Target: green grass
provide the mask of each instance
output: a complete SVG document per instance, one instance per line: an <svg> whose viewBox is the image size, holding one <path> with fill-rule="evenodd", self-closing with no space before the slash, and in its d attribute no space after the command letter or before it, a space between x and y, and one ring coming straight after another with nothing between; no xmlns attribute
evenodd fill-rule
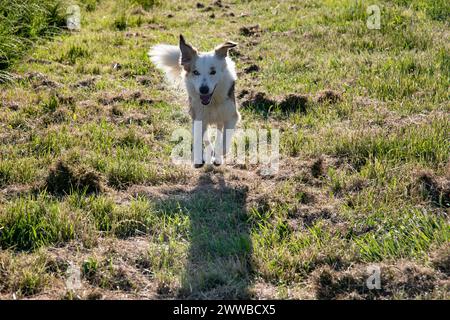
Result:
<svg viewBox="0 0 450 320"><path fill-rule="evenodd" d="M442 283L448 280L449 206L449 94L448 1L381 1L381 30L369 30L366 25L368 1L339 0L273 1L222 1L223 7L212 4L212 12L197 8L197 1L139 1L79 0L83 27L77 32L59 32L64 23L65 2L44 1L0 2L0 31L0 79L14 74L17 81L1 84L0 121L0 298L48 297L53 299L144 298L240 299L245 298L375 299L421 298L448 299L448 291ZM249 95L240 99L242 119L240 128L280 129L280 171L273 176L262 176L259 166L246 164L196 170L171 163L173 129L189 129L190 119L186 112L186 97L168 89L161 74L145 56L150 46L159 43L176 44L180 32L199 49L211 49L225 39L240 43L233 55L239 74L236 93L244 89L265 94L265 101L248 101ZM382 290L376 292L365 289L366 268L374 264L382 266ZM82 290L69 291L64 285L68 265L81 269ZM254 25L257 20L260 28L254 36L244 36L238 29ZM254 63L260 68L256 73L242 72Z"/></svg>
<svg viewBox="0 0 450 320"><path fill-rule="evenodd" d="M59 31L59 28L65 25L65 19L60 1L49 0L41 1L19 1L1 0L0 6L0 81L8 79L8 74L4 71L13 63L18 60L31 45L42 37L47 37Z"/></svg>
<svg viewBox="0 0 450 320"><path fill-rule="evenodd" d="M39 198L18 199L7 207L1 218L1 223L3 227L1 231L0 240L1 245L4 249L12 247L18 250L25 250L34 249L48 244L61 243L74 238L77 221L77 218L70 217L70 213L64 210L57 202L47 199L46 195L40 195Z"/></svg>

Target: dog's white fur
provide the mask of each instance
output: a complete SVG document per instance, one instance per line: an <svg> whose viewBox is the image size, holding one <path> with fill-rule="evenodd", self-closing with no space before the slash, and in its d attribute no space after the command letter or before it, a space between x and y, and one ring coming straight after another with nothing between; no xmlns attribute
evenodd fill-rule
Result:
<svg viewBox="0 0 450 320"><path fill-rule="evenodd" d="M153 46L149 52L150 58L157 68L164 72L169 82L175 85L183 84L188 94L189 100L190 114L193 122L194 150L194 165L199 168L203 163L212 161L217 165L223 164L224 157L229 151L233 132L240 118L234 95L234 86L237 79L234 62L227 55L228 49L237 45L231 42L227 42L217 47L211 52L199 52L185 42L184 38L180 35L180 46L161 44ZM214 149L214 157L210 157L212 152L208 137L205 133L209 125L215 125L217 129L216 141ZM203 86L209 89L208 94L202 96L200 90ZM202 152L202 148L202 137L207 150L204 156Z"/></svg>

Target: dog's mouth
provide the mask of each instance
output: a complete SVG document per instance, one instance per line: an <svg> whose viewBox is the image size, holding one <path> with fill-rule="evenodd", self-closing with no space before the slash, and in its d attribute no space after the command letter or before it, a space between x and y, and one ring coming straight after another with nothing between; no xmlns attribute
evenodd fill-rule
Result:
<svg viewBox="0 0 450 320"><path fill-rule="evenodd" d="M210 94L205 94L207 95L200 94L200 98L201 102L203 105L207 105L210 104L211 100L215 90L215 86L214 88Z"/></svg>
<svg viewBox="0 0 450 320"><path fill-rule="evenodd" d="M205 95L200 95L200 99L202 104L204 105L208 105L211 101L213 93Z"/></svg>

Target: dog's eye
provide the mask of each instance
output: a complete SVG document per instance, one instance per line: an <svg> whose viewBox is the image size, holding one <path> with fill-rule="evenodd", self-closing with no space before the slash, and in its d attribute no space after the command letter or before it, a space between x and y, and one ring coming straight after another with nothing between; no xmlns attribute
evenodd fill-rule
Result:
<svg viewBox="0 0 450 320"><path fill-rule="evenodd" d="M193 74L197 76L201 74L196 70L195 71L194 69Z"/></svg>
<svg viewBox="0 0 450 320"><path fill-rule="evenodd" d="M214 70L213 69L210 73L210 75L212 75L216 74L216 71Z"/></svg>

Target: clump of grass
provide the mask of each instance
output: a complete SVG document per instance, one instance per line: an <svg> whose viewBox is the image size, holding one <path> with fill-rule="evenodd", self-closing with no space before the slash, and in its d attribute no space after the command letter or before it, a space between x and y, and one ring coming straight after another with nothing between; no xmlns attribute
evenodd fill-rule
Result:
<svg viewBox="0 0 450 320"><path fill-rule="evenodd" d="M21 297L34 295L42 291L42 290L48 282L49 276L46 272L46 262L44 257L40 254L28 256L26 253L21 253L16 255L6 255L0 256L0 274L4 274L5 278L2 281L3 286L0 286L3 289L8 289L16 293L17 296Z"/></svg>
<svg viewBox="0 0 450 320"><path fill-rule="evenodd" d="M122 14L116 18L113 23L113 28L118 30L121 31L126 30L128 26L128 20L126 15L124 14Z"/></svg>
<svg viewBox="0 0 450 320"><path fill-rule="evenodd" d="M140 5L146 10L150 9L156 6L161 5L161 1L159 0L133 0L133 3Z"/></svg>
<svg viewBox="0 0 450 320"><path fill-rule="evenodd" d="M40 274L33 271L35 270L30 270L24 269L22 272L20 279L17 284L19 294L26 296L30 296L36 294L41 290L45 283L45 277L42 273Z"/></svg>
<svg viewBox="0 0 450 320"><path fill-rule="evenodd" d="M94 257L89 257L88 259L83 262L81 270L84 277L90 281L93 281L97 275L99 268L99 264L98 260Z"/></svg>
<svg viewBox="0 0 450 320"><path fill-rule="evenodd" d="M0 0L0 82L8 79L8 74L3 71L8 68L23 55L25 51L29 49L32 43L36 42L40 37L47 37L59 31L65 24L65 17L61 6L61 2L56 0L31 0L27 1L9 0Z"/></svg>
<svg viewBox="0 0 450 320"><path fill-rule="evenodd" d="M108 169L108 180L110 185L119 189L123 189L133 184L143 183L149 176L148 168L141 162L130 159L120 159L119 161L115 161L111 163Z"/></svg>
<svg viewBox="0 0 450 320"><path fill-rule="evenodd" d="M450 232L445 218L424 213L416 209L406 209L399 212L399 217L383 217L381 213L370 216L364 224L371 225L377 224L378 231L374 232L370 232L354 239L360 250L362 258L367 261L380 261L384 259L390 258L394 259L410 257L419 257L427 251L432 243L446 243L450 238Z"/></svg>
<svg viewBox="0 0 450 320"><path fill-rule="evenodd" d="M23 157L25 158L16 159L18 158L4 159L0 160L0 188L14 183L30 183L36 178L38 169L36 168L37 162L32 158Z"/></svg>
<svg viewBox="0 0 450 320"><path fill-rule="evenodd" d="M396 0L395 3L405 6L411 6L417 10L423 10L431 19L439 21L448 21L450 14L450 5L448 1L444 0L436 0L432 1L422 0L416 1Z"/></svg>
<svg viewBox="0 0 450 320"><path fill-rule="evenodd" d="M37 197L19 198L11 203L0 216L0 224L2 228L0 231L0 246L5 249L12 247L18 250L32 250L44 245L53 244L67 241L74 238L75 234L76 224L75 220L70 219L69 214L59 203L50 199L47 195L43 194Z"/></svg>
<svg viewBox="0 0 450 320"><path fill-rule="evenodd" d="M88 57L90 54L88 49L83 46L78 45L74 44L75 45L71 45L69 49L66 53L62 55L60 59L61 61L65 61L71 64L75 64L79 59Z"/></svg>
<svg viewBox="0 0 450 320"><path fill-rule="evenodd" d="M145 146L145 142L143 138L134 130L133 129L129 129L119 140L118 144L122 146L129 147L141 147Z"/></svg>
<svg viewBox="0 0 450 320"><path fill-rule="evenodd" d="M86 207L89 211L90 215L92 216L95 223L96 229L103 232L107 232L111 231L117 220L117 209L114 203L111 199L104 197L91 197L89 203Z"/></svg>
<svg viewBox="0 0 450 320"><path fill-rule="evenodd" d="M131 205L126 209L121 211L118 215L117 220L114 226L114 234L118 237L122 238L144 234L153 229L156 224L156 219L155 212L149 202L143 199L137 199L132 201Z"/></svg>
<svg viewBox="0 0 450 320"><path fill-rule="evenodd" d="M56 111L59 105L59 101L56 95L51 95L47 101L43 103L43 111L47 113L51 113Z"/></svg>
<svg viewBox="0 0 450 320"><path fill-rule="evenodd" d="M286 132L285 132L283 136L281 138L281 149L283 153L293 157L300 155L300 153L305 142L306 141L302 132L300 131L295 132L291 130L290 130Z"/></svg>
<svg viewBox="0 0 450 320"><path fill-rule="evenodd" d="M98 3L99 5L100 0L82 0L81 2L83 3L86 10L86 11L90 12L94 11L97 7Z"/></svg>
<svg viewBox="0 0 450 320"><path fill-rule="evenodd" d="M48 192L58 195L65 195L70 193L74 190L79 190L85 193L98 193L102 191L102 179L100 175L93 171L82 166L71 165L63 161L58 161L54 167L50 169L49 173L46 179L46 188Z"/></svg>
<svg viewBox="0 0 450 320"><path fill-rule="evenodd" d="M402 162L413 161L437 165L445 162L448 157L448 144L446 136L446 132L448 131L449 123L446 119L440 118L436 118L429 125L411 126L403 127L388 135L374 133L346 136L341 139L337 140L333 148L336 155L348 157L351 163L358 169L362 167L370 158L377 158L391 160L397 162Z"/></svg>
<svg viewBox="0 0 450 320"><path fill-rule="evenodd" d="M66 127L62 127L57 130L50 130L45 133L36 134L32 134L29 145L29 151L37 155L49 155L47 154L57 155L61 153L63 149L68 149L74 145L73 137L70 136Z"/></svg>
<svg viewBox="0 0 450 320"><path fill-rule="evenodd" d="M84 278L92 284L106 289L118 289L128 291L132 289L134 285L127 273L121 268L114 265L113 257L100 261L95 257L90 257L82 263L82 273Z"/></svg>

